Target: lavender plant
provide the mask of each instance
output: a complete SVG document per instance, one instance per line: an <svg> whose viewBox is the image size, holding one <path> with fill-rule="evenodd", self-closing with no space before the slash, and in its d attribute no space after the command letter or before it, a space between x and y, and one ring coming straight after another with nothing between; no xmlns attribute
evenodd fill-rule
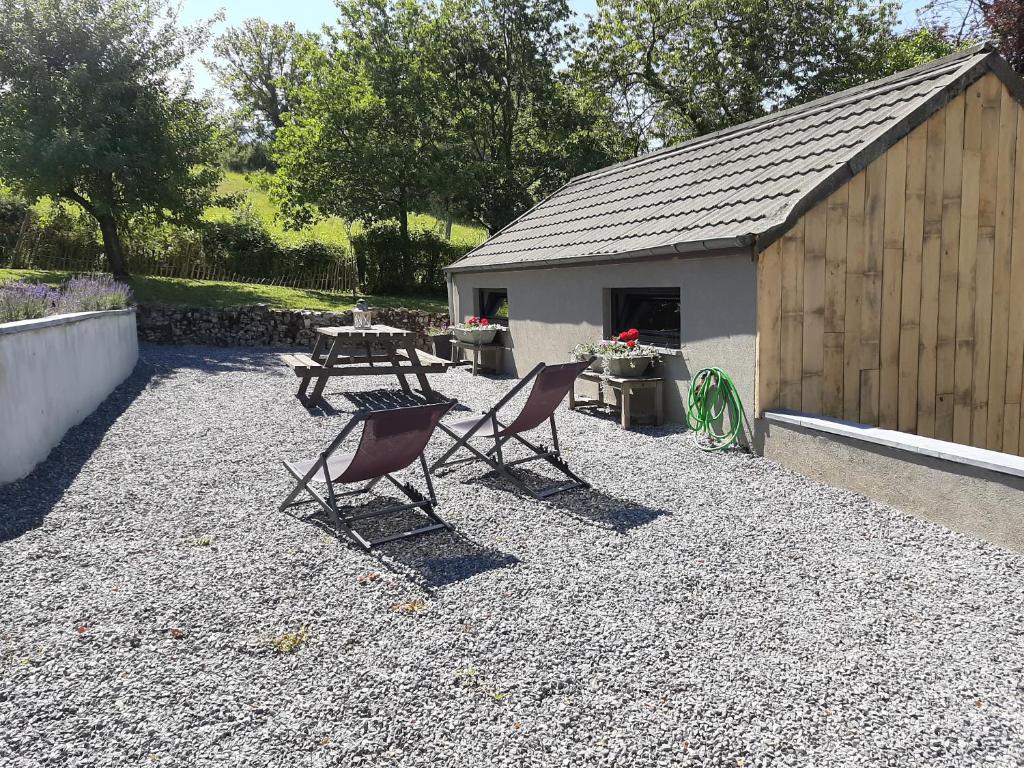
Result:
<svg viewBox="0 0 1024 768"><path fill-rule="evenodd" d="M59 303L61 296L59 291L46 285L28 283L21 281L0 284L0 323L31 319L43 316L52 312Z"/></svg>
<svg viewBox="0 0 1024 768"><path fill-rule="evenodd" d="M132 295L128 286L105 276L73 278L60 289L46 285L17 281L0 283L0 323L37 318L47 315L126 308L132 303Z"/></svg>
<svg viewBox="0 0 1024 768"><path fill-rule="evenodd" d="M66 283L63 290L61 312L77 312L122 309L130 305L132 297L130 287L107 276L73 278Z"/></svg>

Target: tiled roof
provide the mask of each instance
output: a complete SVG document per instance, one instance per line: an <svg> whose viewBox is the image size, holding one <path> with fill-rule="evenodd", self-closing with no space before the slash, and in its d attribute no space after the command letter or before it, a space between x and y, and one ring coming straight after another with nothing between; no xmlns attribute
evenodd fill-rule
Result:
<svg viewBox="0 0 1024 768"><path fill-rule="evenodd" d="M1021 98L1021 82L998 55L980 46L896 75L577 177L450 267L452 271L476 269L541 266L553 262L572 262L756 245L759 251L791 226L804 212L833 191L987 71L996 71Z"/></svg>

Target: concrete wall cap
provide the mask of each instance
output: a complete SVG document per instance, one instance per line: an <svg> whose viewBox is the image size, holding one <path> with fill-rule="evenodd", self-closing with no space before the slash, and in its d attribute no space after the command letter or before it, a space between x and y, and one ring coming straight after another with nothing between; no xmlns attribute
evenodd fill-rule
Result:
<svg viewBox="0 0 1024 768"><path fill-rule="evenodd" d="M1003 453L897 431L879 428L843 420L780 409L765 412L764 417L769 423L794 426L927 456L986 470L1024 478L1024 458Z"/></svg>
<svg viewBox="0 0 1024 768"><path fill-rule="evenodd" d="M16 321L0 324L0 335L26 332L42 328L70 324L84 321L92 318L135 313L135 307L126 309L108 310L61 314L26 320Z"/></svg>

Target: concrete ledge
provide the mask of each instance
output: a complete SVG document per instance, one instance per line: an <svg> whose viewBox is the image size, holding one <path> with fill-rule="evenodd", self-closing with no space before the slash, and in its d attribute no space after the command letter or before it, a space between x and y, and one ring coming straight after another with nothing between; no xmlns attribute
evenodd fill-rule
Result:
<svg viewBox="0 0 1024 768"><path fill-rule="evenodd" d="M918 517L962 533L976 536L1008 549L1024 552L1024 479L1021 458L837 420L789 412L772 411L755 422L756 444L765 457L823 484L854 491Z"/></svg>
<svg viewBox="0 0 1024 768"><path fill-rule="evenodd" d="M862 441L899 450L978 468L1024 478L1024 458L994 451L896 431L884 429L833 418L809 415L787 410L765 411L764 418L770 423L785 424Z"/></svg>
<svg viewBox="0 0 1024 768"><path fill-rule="evenodd" d="M0 484L17 480L29 474L63 438L68 429L85 420L134 369L138 356L135 310L128 309L60 315L32 320L0 324Z"/></svg>

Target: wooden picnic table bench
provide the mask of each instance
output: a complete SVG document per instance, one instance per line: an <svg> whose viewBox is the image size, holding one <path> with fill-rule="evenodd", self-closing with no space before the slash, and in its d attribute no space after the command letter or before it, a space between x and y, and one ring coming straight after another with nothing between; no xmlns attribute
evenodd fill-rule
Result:
<svg viewBox="0 0 1024 768"><path fill-rule="evenodd" d="M282 354L281 359L301 379L298 394L299 399L306 405L317 405L322 399L323 391L329 378L340 376L376 376L392 374L396 376L404 393L413 393L405 376L416 376L421 393L430 401L437 398L427 379L427 374L444 372L451 365L449 361L417 349L415 345L415 333L387 326L377 325L369 328L356 328L352 326L323 327L317 329L317 337L311 354L294 353ZM343 350L362 346L364 353L350 354ZM313 392L307 396L307 388L315 380Z"/></svg>

